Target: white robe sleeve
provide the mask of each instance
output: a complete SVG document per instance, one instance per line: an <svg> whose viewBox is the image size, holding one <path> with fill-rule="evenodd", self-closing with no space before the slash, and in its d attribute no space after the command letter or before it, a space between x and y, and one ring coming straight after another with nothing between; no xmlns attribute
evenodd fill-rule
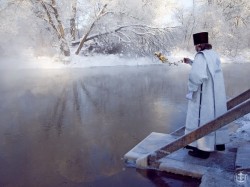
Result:
<svg viewBox="0 0 250 187"><path fill-rule="evenodd" d="M202 53L198 53L195 57L194 61L193 61L191 70L189 75L188 86L188 91L191 92L196 92L201 84L206 80L208 79L207 70L207 64L205 59Z"/></svg>

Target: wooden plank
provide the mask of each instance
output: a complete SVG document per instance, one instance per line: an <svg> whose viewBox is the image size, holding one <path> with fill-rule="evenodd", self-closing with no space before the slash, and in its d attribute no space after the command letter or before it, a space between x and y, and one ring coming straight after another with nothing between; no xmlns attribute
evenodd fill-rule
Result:
<svg viewBox="0 0 250 187"><path fill-rule="evenodd" d="M147 157L147 161L148 165L154 168L159 168L160 163L158 160L168 155L173 152L178 150L182 148L196 140L222 127L239 118L250 112L250 100L247 101L238 106L233 108L223 115L213 120L191 132L185 135L184 135L176 140L157 150L152 154Z"/></svg>
<svg viewBox="0 0 250 187"><path fill-rule="evenodd" d="M239 95L232 99L227 102L227 109L229 110L234 107L247 100L248 99L250 99L250 89L248 89L248 90Z"/></svg>

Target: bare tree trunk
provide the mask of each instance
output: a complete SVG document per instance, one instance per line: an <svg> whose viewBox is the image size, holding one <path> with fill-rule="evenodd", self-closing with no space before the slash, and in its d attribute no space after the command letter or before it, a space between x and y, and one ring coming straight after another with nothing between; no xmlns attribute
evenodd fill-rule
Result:
<svg viewBox="0 0 250 187"><path fill-rule="evenodd" d="M83 45L87 38L94 26L96 22L97 21L98 21L103 14L105 9L107 6L107 4L104 5L104 6L98 14L97 17L91 25L87 32L81 40L79 45L75 53L77 55L78 55L80 51L83 46Z"/></svg>
<svg viewBox="0 0 250 187"><path fill-rule="evenodd" d="M40 2L42 6L45 11L48 18L48 22L50 25L55 31L57 35L58 39L60 39L61 35L60 37L60 32L57 30L56 25L55 25L51 16L50 12L42 0L41 2Z"/></svg>
<svg viewBox="0 0 250 187"><path fill-rule="evenodd" d="M65 38L65 35L63 26L61 21L59 15L56 5L56 1L55 0L51 0L53 10L54 10L55 17L57 21L60 35L61 36L60 39L60 49L63 53L66 56L70 56L70 50L67 42Z"/></svg>
<svg viewBox="0 0 250 187"><path fill-rule="evenodd" d="M76 27L76 12L77 4L77 0L72 0L71 8L72 10L70 21L70 31L73 42L76 38L76 30L77 32Z"/></svg>
<svg viewBox="0 0 250 187"><path fill-rule="evenodd" d="M66 56L70 56L70 50L67 42L65 38L65 35L63 26L61 21L59 17L59 14L57 9L55 0L51 0L51 4L48 4L51 9L52 7L53 12L55 16L55 18L57 22L57 27L56 25L52 18L51 13L51 12L43 1L41 0L40 3L45 11L48 18L48 22L50 25L54 30L55 31L59 41L60 47L61 52Z"/></svg>
<svg viewBox="0 0 250 187"><path fill-rule="evenodd" d="M192 19L193 19L191 31L190 30L189 37L187 43L187 49L188 49L190 45L190 41L192 38L193 32L195 25L196 20L195 19L195 0L193 0L193 8L192 13L193 11L192 15Z"/></svg>

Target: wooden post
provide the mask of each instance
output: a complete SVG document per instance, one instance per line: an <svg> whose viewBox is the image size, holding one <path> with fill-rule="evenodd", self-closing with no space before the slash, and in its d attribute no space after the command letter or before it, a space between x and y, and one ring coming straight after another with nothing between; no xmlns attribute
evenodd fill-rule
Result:
<svg viewBox="0 0 250 187"><path fill-rule="evenodd" d="M152 154L147 157L147 161L149 166L154 168L158 168L160 164L158 160L168 155L173 152L178 150L182 148L196 140L210 133L215 131L220 128L241 117L250 112L250 98L249 100L238 106L233 108L221 116L211 121L206 124L187 134L181 137L156 151Z"/></svg>

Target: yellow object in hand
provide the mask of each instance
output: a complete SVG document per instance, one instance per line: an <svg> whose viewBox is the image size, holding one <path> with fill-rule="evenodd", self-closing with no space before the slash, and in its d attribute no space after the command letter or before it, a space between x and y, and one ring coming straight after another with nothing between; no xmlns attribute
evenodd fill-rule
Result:
<svg viewBox="0 0 250 187"><path fill-rule="evenodd" d="M163 54L159 52L155 52L155 56L159 58L160 61L162 61L162 63L166 63L168 60L165 56L161 55Z"/></svg>

